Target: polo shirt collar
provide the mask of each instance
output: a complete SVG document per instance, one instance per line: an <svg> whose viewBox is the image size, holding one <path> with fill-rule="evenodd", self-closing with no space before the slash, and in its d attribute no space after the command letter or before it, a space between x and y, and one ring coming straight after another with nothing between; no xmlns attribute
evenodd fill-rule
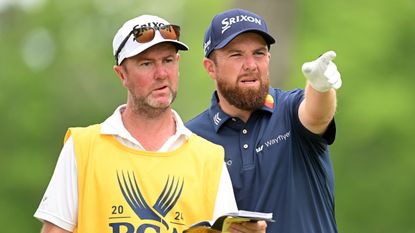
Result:
<svg viewBox="0 0 415 233"><path fill-rule="evenodd" d="M217 95L217 91L215 91L212 96L211 103L211 105L209 109L209 117L216 132L217 132L224 123L228 120L232 118L232 116L230 116L223 111L222 110L219 105L219 100ZM268 112L272 114L274 112L276 104L276 93L274 89L270 87L269 92L266 98L264 105L259 109L257 110Z"/></svg>
<svg viewBox="0 0 415 233"><path fill-rule="evenodd" d="M113 114L104 121L101 125L101 132L99 133L103 134L112 135L121 137L130 141L136 143L136 141L127 130L124 125L122 121L121 114L122 109L127 105L123 104L116 109ZM188 139L191 136L192 132L186 127L177 112L172 109L174 120L175 118L176 124L176 134L174 134L178 137L180 136L184 136Z"/></svg>

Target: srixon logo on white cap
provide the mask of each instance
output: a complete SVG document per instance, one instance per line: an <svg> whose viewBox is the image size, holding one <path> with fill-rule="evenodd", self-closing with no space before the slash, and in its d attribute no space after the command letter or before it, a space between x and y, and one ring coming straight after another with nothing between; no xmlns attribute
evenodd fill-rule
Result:
<svg viewBox="0 0 415 233"><path fill-rule="evenodd" d="M237 15L237 16L229 18L224 18L221 22L223 26L222 27L222 34L228 29L232 26L230 25L237 23L246 21L247 22L255 23L259 25L262 25L261 19L256 18L256 17L245 15Z"/></svg>
<svg viewBox="0 0 415 233"><path fill-rule="evenodd" d="M152 27L157 28L165 25L164 23L160 22L150 22L146 23L138 26L141 27Z"/></svg>

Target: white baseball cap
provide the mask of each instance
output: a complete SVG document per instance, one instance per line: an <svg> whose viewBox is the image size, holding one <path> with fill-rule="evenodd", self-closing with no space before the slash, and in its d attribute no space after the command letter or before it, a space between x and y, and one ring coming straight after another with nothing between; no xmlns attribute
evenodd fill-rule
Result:
<svg viewBox="0 0 415 233"><path fill-rule="evenodd" d="M140 53L154 45L164 42L170 42L174 44L178 50L189 50L188 46L182 42L179 41L180 27L174 25L175 31L175 35L178 39L168 39L164 38L160 32L160 27L167 25L172 25L167 21L157 16L151 15L142 15L135 18L129 20L124 23L122 27L118 30L114 37L113 42L113 55L115 56L116 64L119 65L125 59L136 55ZM154 38L147 42L142 43L138 42L133 34L133 29L138 29L144 27L149 27L155 29Z"/></svg>

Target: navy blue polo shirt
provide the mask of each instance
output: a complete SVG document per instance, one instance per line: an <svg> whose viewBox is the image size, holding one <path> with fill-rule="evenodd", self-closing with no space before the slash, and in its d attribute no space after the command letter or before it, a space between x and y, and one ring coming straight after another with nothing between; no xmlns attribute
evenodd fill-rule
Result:
<svg viewBox="0 0 415 233"><path fill-rule="evenodd" d="M238 208L244 210L267 212L272 212L276 223L268 223L267 232L300 233L333 233L337 232L334 209L334 176L328 146L334 142L336 129L334 119L330 124L325 134L321 136L312 133L301 124L298 115L298 108L304 97L304 91L300 89L289 91L270 88L268 98L271 99L271 104L264 105L261 109L254 111L246 123L223 112L219 106L216 91L213 95L210 108L186 123L187 127L197 134L225 148L225 160L232 180Z"/></svg>

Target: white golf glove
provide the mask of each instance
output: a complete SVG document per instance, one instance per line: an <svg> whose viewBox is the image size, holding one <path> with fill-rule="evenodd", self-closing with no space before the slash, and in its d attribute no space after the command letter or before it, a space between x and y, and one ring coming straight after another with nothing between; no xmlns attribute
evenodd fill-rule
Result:
<svg viewBox="0 0 415 233"><path fill-rule="evenodd" d="M302 67L303 74L308 80L312 87L316 90L320 92L326 92L332 88L336 89L340 88L342 84L341 77L340 73L338 71L336 65L331 61L336 57L336 53L333 51L328 51L320 56L320 57L313 61L304 63Z"/></svg>

